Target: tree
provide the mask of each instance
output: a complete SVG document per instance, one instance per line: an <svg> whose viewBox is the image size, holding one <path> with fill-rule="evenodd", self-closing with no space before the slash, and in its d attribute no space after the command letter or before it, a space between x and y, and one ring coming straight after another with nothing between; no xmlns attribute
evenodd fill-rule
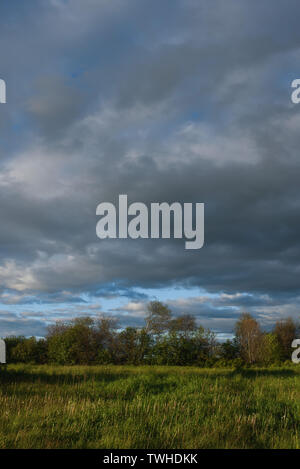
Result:
<svg viewBox="0 0 300 469"><path fill-rule="evenodd" d="M6 357L7 363L12 363L17 362L17 361L13 353L14 348L19 344L25 340L25 337L23 336L10 336L5 338L6 348Z"/></svg>
<svg viewBox="0 0 300 469"><path fill-rule="evenodd" d="M66 323L62 324L56 323L55 326L50 326L48 329L47 339L48 349L48 358L50 362L62 365L69 364L75 364L74 357L73 359L71 349L72 343L71 338L69 332L69 327Z"/></svg>
<svg viewBox="0 0 300 469"><path fill-rule="evenodd" d="M238 358L239 354L239 346L238 342L236 338L232 339L234 340L228 340L220 345L219 350L221 358L225 359L226 360L232 360Z"/></svg>
<svg viewBox="0 0 300 469"><path fill-rule="evenodd" d="M111 317L101 316L96 320L90 317L80 317L67 322L58 322L54 325L49 327L47 337L48 349L48 353L50 361L61 364L91 364L96 363L103 364L113 362L113 358L115 346L115 335L116 321Z"/></svg>
<svg viewBox="0 0 300 469"><path fill-rule="evenodd" d="M153 334L159 338L160 338L162 334L168 331L170 325L171 315L171 311L168 306L158 301L151 301L147 306L148 314L146 318L146 331Z"/></svg>
<svg viewBox="0 0 300 469"><path fill-rule="evenodd" d="M138 342L137 355L138 353L137 359L137 363L141 364L144 363L149 363L149 362L151 358L151 354L152 340L150 335L146 332L145 328L141 328L143 329L138 330Z"/></svg>
<svg viewBox="0 0 300 469"><path fill-rule="evenodd" d="M195 345L196 355L196 362L200 365L204 365L206 361L214 356L217 348L216 336L210 329L206 329L200 325L197 329L195 335L193 339Z"/></svg>
<svg viewBox="0 0 300 469"><path fill-rule="evenodd" d="M115 318L103 314L95 321L95 325L96 331L98 348L97 357L97 364L107 364L115 362L115 358L117 351L117 335L116 331L118 326Z"/></svg>
<svg viewBox="0 0 300 469"><path fill-rule="evenodd" d="M281 355L280 345L276 335L272 333L266 333L262 334L259 353L259 358L258 360L260 364L269 365L280 361Z"/></svg>
<svg viewBox="0 0 300 469"><path fill-rule="evenodd" d="M290 358L291 354L291 346L292 342L296 337L297 326L296 325L292 318L288 318L284 320L277 321L273 332L277 338L280 347L281 353L281 358L284 360Z"/></svg>
<svg viewBox="0 0 300 469"><path fill-rule="evenodd" d="M238 341L240 348L241 357L246 361L244 362L251 364L257 362L259 358L260 345L262 334L258 323L251 315L247 313L243 313L238 321L237 321L235 329L237 341Z"/></svg>
<svg viewBox="0 0 300 469"><path fill-rule="evenodd" d="M118 362L123 363L133 364L137 364L138 360L138 330L132 327L128 327L119 333L117 342L118 344Z"/></svg>
<svg viewBox="0 0 300 469"><path fill-rule="evenodd" d="M147 357L149 357L151 339L144 329L140 330L132 327L128 327L119 333L116 338L115 355L115 359L116 363L121 364L125 363L135 365L142 364Z"/></svg>
<svg viewBox="0 0 300 469"><path fill-rule="evenodd" d="M47 342L43 339L38 340L34 337L26 338L22 336L14 339L14 345L12 348L12 340L7 340L10 344L9 362L34 363L39 364L43 364L47 362Z"/></svg>
<svg viewBox="0 0 300 469"><path fill-rule="evenodd" d="M196 330L197 329L196 322L195 318L189 314L185 314L171 320L170 319L169 326L170 333L173 333L178 334L186 338L190 337Z"/></svg>
<svg viewBox="0 0 300 469"><path fill-rule="evenodd" d="M98 349L98 342L93 319L89 317L80 317L65 323L57 323L53 326L49 327L47 337L49 360L62 364L88 364L96 361Z"/></svg>

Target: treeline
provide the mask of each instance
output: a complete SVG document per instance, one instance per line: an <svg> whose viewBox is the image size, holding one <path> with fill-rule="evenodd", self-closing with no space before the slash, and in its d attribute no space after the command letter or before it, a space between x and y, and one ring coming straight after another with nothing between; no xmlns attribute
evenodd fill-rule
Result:
<svg viewBox="0 0 300 469"><path fill-rule="evenodd" d="M257 321L249 314L243 313L235 325L235 337L223 343L218 342L214 333L210 330L196 324L195 318L188 314L174 318L168 306L158 301L149 302L145 326L141 329L129 327L121 331L113 317L102 316L97 319L86 317L77 318L67 322L59 322L49 327L45 339L19 337L6 337L8 363L24 363L73 365L77 364L88 365L107 364L154 365L195 365L204 367L211 366L241 366L254 364L268 366L273 364L277 365L288 360L290 363L292 350L291 345L292 341L299 336L299 326L290 318L277 322L272 332L264 332Z"/></svg>

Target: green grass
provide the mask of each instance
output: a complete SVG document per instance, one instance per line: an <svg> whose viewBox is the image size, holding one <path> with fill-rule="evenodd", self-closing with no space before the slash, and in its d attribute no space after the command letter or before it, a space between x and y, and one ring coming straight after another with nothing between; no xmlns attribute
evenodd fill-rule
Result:
<svg viewBox="0 0 300 469"><path fill-rule="evenodd" d="M199 448L300 448L300 367L243 370L237 371L227 369L202 369L191 367L131 367L127 366L69 367L10 365L6 371L0 370L0 448L143 448L148 449Z"/></svg>

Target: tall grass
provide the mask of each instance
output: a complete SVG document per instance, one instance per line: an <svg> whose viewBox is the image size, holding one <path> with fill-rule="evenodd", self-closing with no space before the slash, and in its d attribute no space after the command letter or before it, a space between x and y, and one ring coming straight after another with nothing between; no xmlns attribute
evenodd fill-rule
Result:
<svg viewBox="0 0 300 469"><path fill-rule="evenodd" d="M10 365L6 371L0 370L0 448L160 448L299 448L300 404L300 368L246 370L201 369L190 367L122 367L110 366L88 367L66 367L18 365Z"/></svg>

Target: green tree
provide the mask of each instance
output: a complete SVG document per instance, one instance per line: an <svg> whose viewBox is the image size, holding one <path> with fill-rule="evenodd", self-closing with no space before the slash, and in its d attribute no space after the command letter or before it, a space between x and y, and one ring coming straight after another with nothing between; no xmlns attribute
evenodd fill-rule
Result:
<svg viewBox="0 0 300 469"><path fill-rule="evenodd" d="M68 323L57 323L49 328L47 337L48 349L48 353L50 361L62 364L87 364L95 362L98 354L98 345L97 336L94 325L94 320L89 317L81 317L72 320Z"/></svg>
<svg viewBox="0 0 300 469"><path fill-rule="evenodd" d="M48 351L49 361L61 364L82 364L105 363L112 363L114 354L116 333L115 332L116 322L111 318L102 316L96 320L90 317L80 317L67 322L58 322L54 325L49 327L47 337Z"/></svg>
<svg viewBox="0 0 300 469"><path fill-rule="evenodd" d="M220 355L222 359L229 360L233 360L239 357L239 345L236 338L232 339L234 340L228 340L220 345L219 350Z"/></svg>
<svg viewBox="0 0 300 469"><path fill-rule="evenodd" d="M270 365L273 363L279 362L281 357L281 353L280 346L277 336L273 333L263 333L261 339L258 362L265 365Z"/></svg>
<svg viewBox="0 0 300 469"><path fill-rule="evenodd" d="M32 363L41 364L46 363L47 359L47 346L46 341L42 339L38 340L35 337L27 338L22 337L15 346L11 349L10 356L13 362Z"/></svg>

